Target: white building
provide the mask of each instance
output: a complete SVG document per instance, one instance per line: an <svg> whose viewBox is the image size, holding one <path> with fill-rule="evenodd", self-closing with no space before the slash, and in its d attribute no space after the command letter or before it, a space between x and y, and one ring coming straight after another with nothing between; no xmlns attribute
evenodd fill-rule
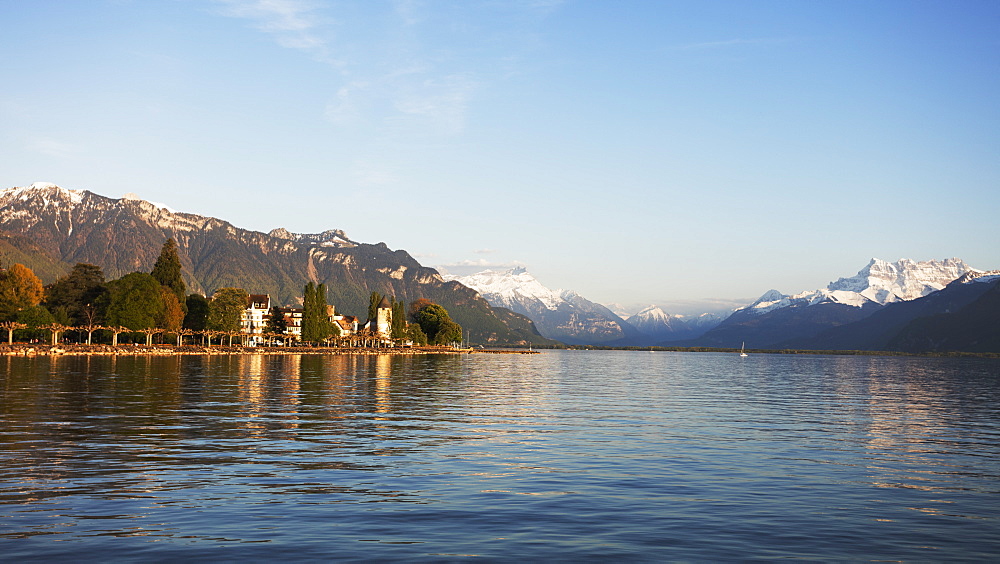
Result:
<svg viewBox="0 0 1000 564"><path fill-rule="evenodd" d="M254 346L264 341L263 335L271 313L272 305L268 294L249 294L246 308L241 315L241 331L251 336L247 339L247 345ZM343 337L353 335L357 333L361 325L357 317L336 314L334 306L327 305L327 317L333 327L334 335ZM301 308L277 307L277 312L283 315L286 325L286 335L292 340L301 340L303 311ZM384 299L379 305L379 312L377 322L378 332L388 336L391 331L391 307L388 300Z"/></svg>

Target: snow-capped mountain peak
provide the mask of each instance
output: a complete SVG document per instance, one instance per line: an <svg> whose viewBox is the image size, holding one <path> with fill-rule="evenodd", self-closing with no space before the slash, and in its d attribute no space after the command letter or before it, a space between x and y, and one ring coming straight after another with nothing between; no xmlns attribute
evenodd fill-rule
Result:
<svg viewBox="0 0 1000 564"><path fill-rule="evenodd" d="M268 233L270 236L309 245L317 245L323 247L347 248L357 246L359 243L350 239L343 230L337 229L327 230L321 233L315 234L303 234L293 233L284 228L275 228Z"/></svg>
<svg viewBox="0 0 1000 564"><path fill-rule="evenodd" d="M665 313L659 306L651 305L625 320L638 329L648 333L660 331L664 328L677 323L680 319Z"/></svg>
<svg viewBox="0 0 1000 564"><path fill-rule="evenodd" d="M918 298L940 289L967 272L974 270L961 260L954 258L918 262L908 259L901 259L894 263L874 258L853 277L843 278L831 283L827 289L832 292L840 291L857 293L870 300L883 304L899 301L906 301Z"/></svg>
<svg viewBox="0 0 1000 564"><path fill-rule="evenodd" d="M606 307L588 300L572 290L550 289L543 285L522 266L503 271L488 270L467 276L446 275L445 280L453 280L477 291L493 306L502 307L526 316L533 320L540 333L544 336L573 344L588 344L618 341L639 335L638 331Z"/></svg>
<svg viewBox="0 0 1000 564"><path fill-rule="evenodd" d="M901 259L894 263L874 258L854 276L841 278L831 283L825 288L792 295L785 295L771 289L743 310L754 314L761 314L792 305L813 305L821 303L837 303L858 307L871 303L882 305L898 301L910 301L938 290L967 273L981 272L970 267L960 259L954 258L918 262L910 259Z"/></svg>
<svg viewBox="0 0 1000 564"><path fill-rule="evenodd" d="M84 191L65 189L53 183L45 182L36 182L26 187L17 187L0 190L0 200L4 202L18 200L27 201L33 199L40 199L46 206L53 202L62 202L74 205L81 203L83 199Z"/></svg>
<svg viewBox="0 0 1000 564"><path fill-rule="evenodd" d="M682 315L671 315L667 313L659 306L651 305L625 320L640 331L651 338L653 342L674 341L695 337L722 321L717 315L704 314L693 317L689 320Z"/></svg>
<svg viewBox="0 0 1000 564"><path fill-rule="evenodd" d="M1000 270L981 271L975 270L970 270L954 281L962 284L969 283L984 283L991 284L1000 279Z"/></svg>
<svg viewBox="0 0 1000 564"><path fill-rule="evenodd" d="M505 271L487 270L472 275L460 277L452 276L445 276L445 280L456 280L464 285L474 289L486 298L491 304L513 309L516 302L535 301L547 309L554 310L566 301L566 298L574 296L576 292L559 290L551 290L543 285L522 267L515 267Z"/></svg>
<svg viewBox="0 0 1000 564"><path fill-rule="evenodd" d="M661 309L659 306L653 305L649 305L627 320L631 323L633 319L640 320L666 322L673 317Z"/></svg>

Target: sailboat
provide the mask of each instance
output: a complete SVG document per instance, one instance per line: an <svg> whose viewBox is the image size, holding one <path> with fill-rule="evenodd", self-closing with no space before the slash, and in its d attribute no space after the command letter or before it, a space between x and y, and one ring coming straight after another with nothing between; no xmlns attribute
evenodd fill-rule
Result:
<svg viewBox="0 0 1000 564"><path fill-rule="evenodd" d="M745 357L749 356L745 353L745 342L743 342L741 346L741 350L740 355L741 357Z"/></svg>

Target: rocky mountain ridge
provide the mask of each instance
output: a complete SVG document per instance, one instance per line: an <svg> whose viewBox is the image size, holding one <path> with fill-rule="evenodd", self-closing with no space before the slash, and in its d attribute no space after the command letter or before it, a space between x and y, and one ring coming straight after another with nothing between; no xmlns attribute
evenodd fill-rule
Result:
<svg viewBox="0 0 1000 564"><path fill-rule="evenodd" d="M950 283L943 289L913 300L894 302L853 323L829 328L814 336L795 337L782 343L785 347L827 350L905 350L911 352L920 352L914 343L908 343L900 335L906 332L908 325L942 315L951 314L970 307L1000 281L1000 271L981 272L977 271L967 273ZM936 346L929 346L922 350L937 350Z"/></svg>
<svg viewBox="0 0 1000 564"><path fill-rule="evenodd" d="M688 339L697 337L721 322L723 318L718 315L707 313L696 316L690 316L672 315L665 312L659 306L652 305L627 318L626 322L633 326L649 338L650 343L656 343Z"/></svg>
<svg viewBox="0 0 1000 564"><path fill-rule="evenodd" d="M789 295L773 290L766 292L754 302L737 310L718 326L696 339L684 343L689 345L734 347L745 341L751 346L759 348L782 348L786 346L810 348L814 338L835 327L857 323L888 305L916 300L941 290L958 279L975 277L982 273L956 258L916 262L907 258L894 263L873 259L853 277L840 278L823 289Z"/></svg>
<svg viewBox="0 0 1000 564"><path fill-rule="evenodd" d="M588 300L574 291L568 290L551 290L543 285L521 266L504 271L488 270L468 276L444 276L448 280L458 282L477 291L492 305L505 308L523 315L533 320L543 336L570 344L630 344L634 341L642 338L642 334L606 307Z"/></svg>
<svg viewBox="0 0 1000 564"><path fill-rule="evenodd" d="M475 341L495 343L549 343L527 318L493 309L480 295L459 283L444 281L437 271L421 265L403 250L392 251L383 243L373 245L353 242L337 229L314 235L297 235L281 229L269 234L242 229L220 219L181 212L131 196L114 200L85 190L69 190L50 183L36 183L28 187L0 190L0 230L31 240L37 249L62 264L91 263L101 266L110 280L134 271L149 271L166 239L171 236L177 242L184 278L190 290L209 294L218 288L232 286L271 295L276 303L295 304L307 280L328 285L328 301L346 313L365 312L371 290L409 302L423 297L445 306L457 322L471 331Z"/></svg>
<svg viewBox="0 0 1000 564"><path fill-rule="evenodd" d="M969 272L980 272L966 265L961 259L953 258L917 262L910 259L901 259L894 263L872 257L869 263L854 276L841 278L831 283L825 288L788 295L772 289L745 308L750 313L758 315L793 305L815 305L821 303L837 303L857 307L870 303L881 305L915 299L941 289L954 280Z"/></svg>

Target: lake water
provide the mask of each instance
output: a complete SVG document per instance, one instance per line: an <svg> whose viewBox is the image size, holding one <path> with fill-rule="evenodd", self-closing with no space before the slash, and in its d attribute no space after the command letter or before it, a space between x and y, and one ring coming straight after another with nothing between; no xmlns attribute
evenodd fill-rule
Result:
<svg viewBox="0 0 1000 564"><path fill-rule="evenodd" d="M981 561L1000 558L1000 360L811 356L646 352L546 351L538 355L70 357L0 357L0 561L187 561L340 560L633 561L828 560Z"/></svg>

